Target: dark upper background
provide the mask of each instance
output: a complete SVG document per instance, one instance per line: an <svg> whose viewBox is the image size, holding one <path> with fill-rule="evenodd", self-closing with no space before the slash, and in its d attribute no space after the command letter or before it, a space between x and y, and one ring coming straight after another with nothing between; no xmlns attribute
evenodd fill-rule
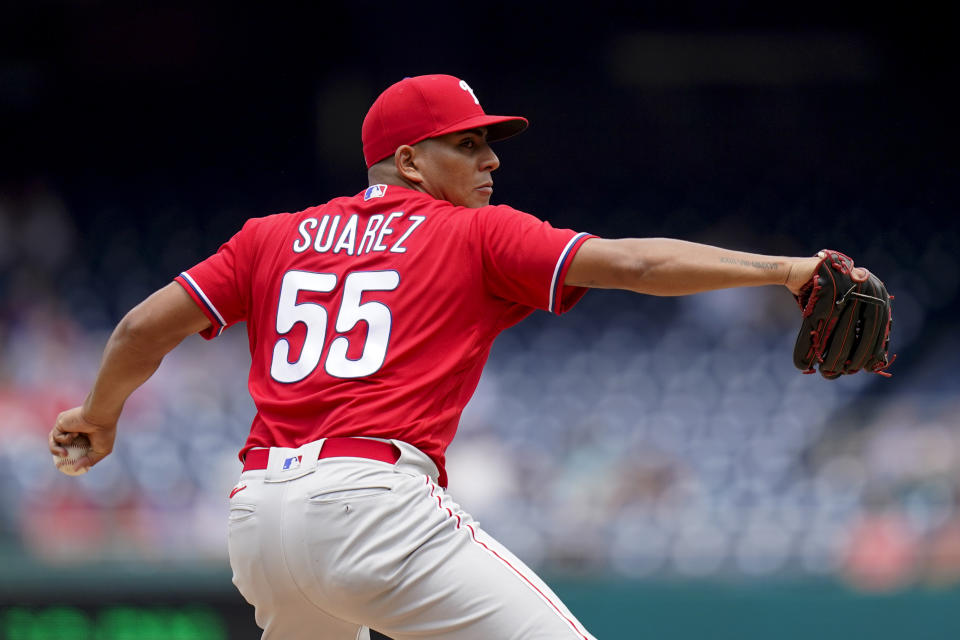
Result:
<svg viewBox="0 0 960 640"><path fill-rule="evenodd" d="M39 190L60 199L70 222L69 250L43 286L82 308L81 292L117 291L99 312L85 312L86 323L112 322L140 297L211 252L249 217L299 209L366 186L359 132L365 110L380 90L406 75L445 72L468 79L488 113L523 114L532 120L529 132L495 147L501 158L495 201L530 211L556 224L605 235L669 235L766 253L809 254L824 246L841 248L882 276L893 291L910 285L931 328L949 332L948 310L958 305L957 141L956 54L950 17L934 7L894 8L730 2L670 3L670 8L595 2L586 7L544 3L374 3L254 6L210 3L132 3L79 1L5 3L0 24L0 119L3 123L0 188L15 229L30 215L26 202ZM0 266L0 292L17 301L28 289L10 262Z"/></svg>

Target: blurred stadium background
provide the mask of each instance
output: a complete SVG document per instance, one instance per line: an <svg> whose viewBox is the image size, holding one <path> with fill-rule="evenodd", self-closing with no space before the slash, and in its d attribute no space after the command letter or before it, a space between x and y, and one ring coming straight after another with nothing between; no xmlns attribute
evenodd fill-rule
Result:
<svg viewBox="0 0 960 640"><path fill-rule="evenodd" d="M960 344L955 317L960 307L956 63L950 16L921 5L908 9L695 2L665 7L596 3L578 13L539 3L385 5L370 1L257 9L230 4L74 2L4 2L0 35L0 638L257 638L253 615L231 586L225 543L226 496L240 469L236 458L253 412L243 376L249 356L242 326L209 343L190 338L129 402L114 455L81 479L57 475L44 446L55 414L81 401L111 327L134 303L219 247L249 217L296 210L366 186L358 132L366 108L379 91L405 75L444 72L467 78L489 112L528 115L530 131L497 147L502 163L495 198L564 226L608 236L670 236L765 253L808 254L826 246L842 249L879 274L895 295L894 378L860 375L835 382L799 375L789 360L798 314L786 291L756 288L665 300L597 290L560 320L541 313L501 337L450 453L451 491L490 531L545 575L598 638L960 638Z"/></svg>

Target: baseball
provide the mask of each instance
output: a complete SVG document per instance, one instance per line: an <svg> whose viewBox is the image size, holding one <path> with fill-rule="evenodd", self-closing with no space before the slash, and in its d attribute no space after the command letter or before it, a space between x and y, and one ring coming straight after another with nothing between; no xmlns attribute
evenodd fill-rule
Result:
<svg viewBox="0 0 960 640"><path fill-rule="evenodd" d="M53 455L54 463L58 470L66 475L75 476L86 473L87 469L74 469L74 463L85 455L90 449L91 445L88 437L84 434L78 434L70 445L64 445L67 451L67 455L62 457Z"/></svg>

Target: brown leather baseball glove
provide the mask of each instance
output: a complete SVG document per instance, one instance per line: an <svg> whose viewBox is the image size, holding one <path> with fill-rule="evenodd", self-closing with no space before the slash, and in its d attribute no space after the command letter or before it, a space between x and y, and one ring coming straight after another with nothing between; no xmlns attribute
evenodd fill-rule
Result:
<svg viewBox="0 0 960 640"><path fill-rule="evenodd" d="M818 253L821 261L810 282L795 296L802 311L803 319L794 350L794 364L805 373L813 373L818 370L826 378L830 379L864 370L890 377L886 371L896 356L888 357L892 312L891 297L881 281L865 269L855 267L852 259L839 252L825 249Z"/></svg>

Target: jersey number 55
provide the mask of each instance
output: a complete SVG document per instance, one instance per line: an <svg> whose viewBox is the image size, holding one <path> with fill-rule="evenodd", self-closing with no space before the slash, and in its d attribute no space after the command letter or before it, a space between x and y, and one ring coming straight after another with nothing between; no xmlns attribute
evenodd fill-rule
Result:
<svg viewBox="0 0 960 640"><path fill-rule="evenodd" d="M389 308L382 303L374 301L361 303L362 294L367 291L393 291L400 283L399 273L392 270L379 271L360 271L349 273L344 280L342 300L336 314L335 331L342 334L351 330L362 320L367 322L368 329L360 357L356 360L347 358L349 339L342 335L330 341L324 364L325 373L338 378L357 378L374 374L384 363L390 336L392 316ZM290 344L286 338L280 338L274 346L271 365L271 377L281 383L295 383L308 377L318 366L324 352L328 313L326 307L314 302L297 302L300 291L332 292L338 283L336 274L294 270L284 273L276 316L276 329L279 335L288 334L299 321L307 328L299 359L289 362Z"/></svg>

